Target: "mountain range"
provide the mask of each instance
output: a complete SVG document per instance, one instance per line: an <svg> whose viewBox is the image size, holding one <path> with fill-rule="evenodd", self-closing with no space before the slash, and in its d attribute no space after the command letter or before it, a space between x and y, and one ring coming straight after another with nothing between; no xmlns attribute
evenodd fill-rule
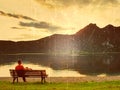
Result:
<svg viewBox="0 0 120 90"><path fill-rule="evenodd" d="M18 41L20 42L8 41L0 40L0 54L7 54L24 53L45 53L56 54L54 53L61 54L74 54L72 53L78 54L83 53L87 53L91 52L94 53L103 52L101 53L110 52L120 52L120 38L119 40L120 32L120 26L116 27L110 24L104 27L105 28L100 28L95 24L90 23L90 24L85 27L74 34L72 35L67 35L55 34L38 40L28 41Z"/></svg>

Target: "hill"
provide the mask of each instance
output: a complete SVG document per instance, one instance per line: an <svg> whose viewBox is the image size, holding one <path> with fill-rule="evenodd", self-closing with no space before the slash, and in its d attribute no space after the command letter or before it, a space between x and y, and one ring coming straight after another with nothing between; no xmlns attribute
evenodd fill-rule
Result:
<svg viewBox="0 0 120 90"><path fill-rule="evenodd" d="M87 26L80 30L76 33L72 35L67 35L55 34L51 36L46 37L38 40L30 41L21 41L17 42L9 41L0 41L0 52L1 54L8 53L42 53L66 53L68 54L75 53L75 54L83 52L120 52L120 38L119 40L120 32L120 27L116 27L112 25L108 25L103 28L99 28L96 24L92 24L92 23L88 25Z"/></svg>

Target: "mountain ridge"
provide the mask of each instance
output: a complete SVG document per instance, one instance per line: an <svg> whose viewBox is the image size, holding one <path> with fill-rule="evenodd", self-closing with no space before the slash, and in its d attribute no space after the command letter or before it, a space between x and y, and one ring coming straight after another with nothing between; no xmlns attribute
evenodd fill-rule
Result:
<svg viewBox="0 0 120 90"><path fill-rule="evenodd" d="M67 53L71 54L72 53L89 52L120 52L120 38L119 40L120 32L120 26L116 27L110 24L102 28L100 28L95 24L90 23L90 24L85 27L74 34L70 35L58 34L54 34L50 36L42 38L37 40L27 41L20 41L16 42L12 41L8 41L0 40L0 53L28 53L26 52L33 53Z"/></svg>

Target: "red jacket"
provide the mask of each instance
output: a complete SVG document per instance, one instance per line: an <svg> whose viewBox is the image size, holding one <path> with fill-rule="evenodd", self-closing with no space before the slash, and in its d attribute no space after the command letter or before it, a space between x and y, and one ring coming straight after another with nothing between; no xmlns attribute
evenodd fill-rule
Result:
<svg viewBox="0 0 120 90"><path fill-rule="evenodd" d="M15 69L16 70L24 70L24 66L20 64L16 66Z"/></svg>

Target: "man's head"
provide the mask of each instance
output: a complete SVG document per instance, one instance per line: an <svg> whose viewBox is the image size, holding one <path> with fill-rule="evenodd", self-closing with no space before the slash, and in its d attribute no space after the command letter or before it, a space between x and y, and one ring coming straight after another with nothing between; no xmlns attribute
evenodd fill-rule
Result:
<svg viewBox="0 0 120 90"><path fill-rule="evenodd" d="M18 64L22 64L22 61L20 60L18 60Z"/></svg>

